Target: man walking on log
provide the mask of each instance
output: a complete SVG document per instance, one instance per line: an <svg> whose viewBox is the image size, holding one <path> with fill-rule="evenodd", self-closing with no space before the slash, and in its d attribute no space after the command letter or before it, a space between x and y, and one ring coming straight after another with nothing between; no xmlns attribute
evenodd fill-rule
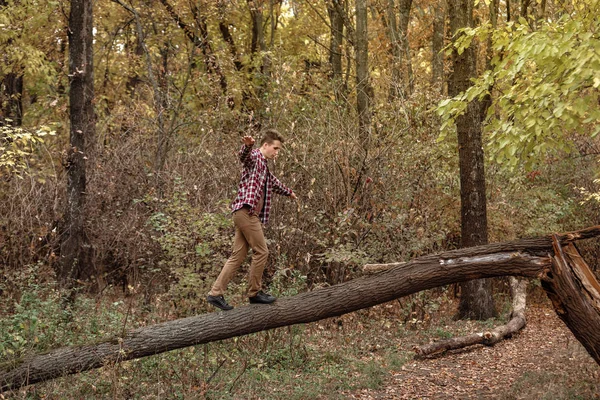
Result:
<svg viewBox="0 0 600 400"><path fill-rule="evenodd" d="M262 225L268 222L273 192L296 199L295 193L280 182L268 169L267 160L276 159L284 141L279 132L273 129L265 130L259 149L253 149L255 139L251 136L246 136L242 138L243 145L239 153L239 158L243 166L241 179L238 187L237 196L232 204L233 220L235 227L235 236L231 255L225 264L219 276L213 285L207 297L207 301L214 306L224 310L234 309L227 302L223 296L230 281L245 259L249 246L254 251L249 271L248 294L250 303L270 304L277 299L261 290L263 273L268 257L268 250Z"/></svg>

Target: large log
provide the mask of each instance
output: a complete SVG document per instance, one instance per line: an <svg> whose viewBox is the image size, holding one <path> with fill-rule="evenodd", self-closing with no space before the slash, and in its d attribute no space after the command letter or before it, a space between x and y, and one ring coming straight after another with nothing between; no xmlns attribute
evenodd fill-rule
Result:
<svg viewBox="0 0 600 400"><path fill-rule="evenodd" d="M97 344L59 348L44 354L32 355L20 360L0 365L0 392L43 381L100 367L118 362L139 358L189 346L221 340L279 327L315 321L344 314L366 308L431 288L468 280L504 276L519 276L527 278L540 278L551 265L552 238L548 236L466 248L422 257L371 276L367 276L333 286L281 299L270 305L253 305L243 306L227 312L216 312L163 323L134 330L121 337ZM600 235L600 225L579 231L556 236L563 243Z"/></svg>

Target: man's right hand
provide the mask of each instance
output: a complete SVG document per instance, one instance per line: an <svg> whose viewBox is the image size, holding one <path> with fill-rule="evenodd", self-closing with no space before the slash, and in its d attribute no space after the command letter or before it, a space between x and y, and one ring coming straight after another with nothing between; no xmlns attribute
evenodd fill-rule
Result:
<svg viewBox="0 0 600 400"><path fill-rule="evenodd" d="M242 142L247 146L251 146L254 145L255 141L255 139L251 136L245 136L242 138Z"/></svg>

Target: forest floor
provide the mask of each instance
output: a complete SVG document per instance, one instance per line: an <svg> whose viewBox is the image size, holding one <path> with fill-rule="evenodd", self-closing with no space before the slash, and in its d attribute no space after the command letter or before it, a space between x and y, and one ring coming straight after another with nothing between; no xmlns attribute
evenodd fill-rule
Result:
<svg viewBox="0 0 600 400"><path fill-rule="evenodd" d="M452 320L458 301L448 288L415 295L348 314L311 323L277 329L163 353L41 383L0 395L0 399L152 399L295 400L318 399L322 400L467 399L546 399L550 400L583 399L600 399L600 367L557 316L541 288L535 286L528 293L527 324L522 331L492 347L478 345L421 359L415 359L413 347L443 338L455 337L490 329L504 323L510 304L505 297L497 296L497 307L502 310L500 318L483 321ZM72 325L47 330L52 335L59 335L62 341L72 340L72 335L90 335L82 342L88 342L117 328L120 333L127 314L113 311L128 309L117 301L109 300L110 308L82 300ZM60 314L53 308L56 302L43 301L44 313L33 313L28 307L23 318L33 315ZM9 327L22 319L10 319Z"/></svg>
<svg viewBox="0 0 600 400"><path fill-rule="evenodd" d="M492 347L475 346L420 360L410 360L397 371L392 371L386 378L382 389L365 389L348 394L348 398L361 399L523 399L600 399L600 368L555 313L549 303L528 307L527 314L528 321L526 326L519 334Z"/></svg>

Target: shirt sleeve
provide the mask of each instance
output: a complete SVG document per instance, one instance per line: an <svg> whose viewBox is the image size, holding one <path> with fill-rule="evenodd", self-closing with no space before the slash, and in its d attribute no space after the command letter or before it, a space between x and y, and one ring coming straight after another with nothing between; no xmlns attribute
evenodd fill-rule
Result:
<svg viewBox="0 0 600 400"><path fill-rule="evenodd" d="M254 158L252 156L252 152L253 146L248 146L244 144L241 148L238 155L240 160L243 165L249 168L251 168L254 166L255 162Z"/></svg>
<svg viewBox="0 0 600 400"><path fill-rule="evenodd" d="M273 192L277 194L287 196L291 196L292 192L292 190L287 187L280 182L270 171L269 173L269 178L273 188Z"/></svg>

